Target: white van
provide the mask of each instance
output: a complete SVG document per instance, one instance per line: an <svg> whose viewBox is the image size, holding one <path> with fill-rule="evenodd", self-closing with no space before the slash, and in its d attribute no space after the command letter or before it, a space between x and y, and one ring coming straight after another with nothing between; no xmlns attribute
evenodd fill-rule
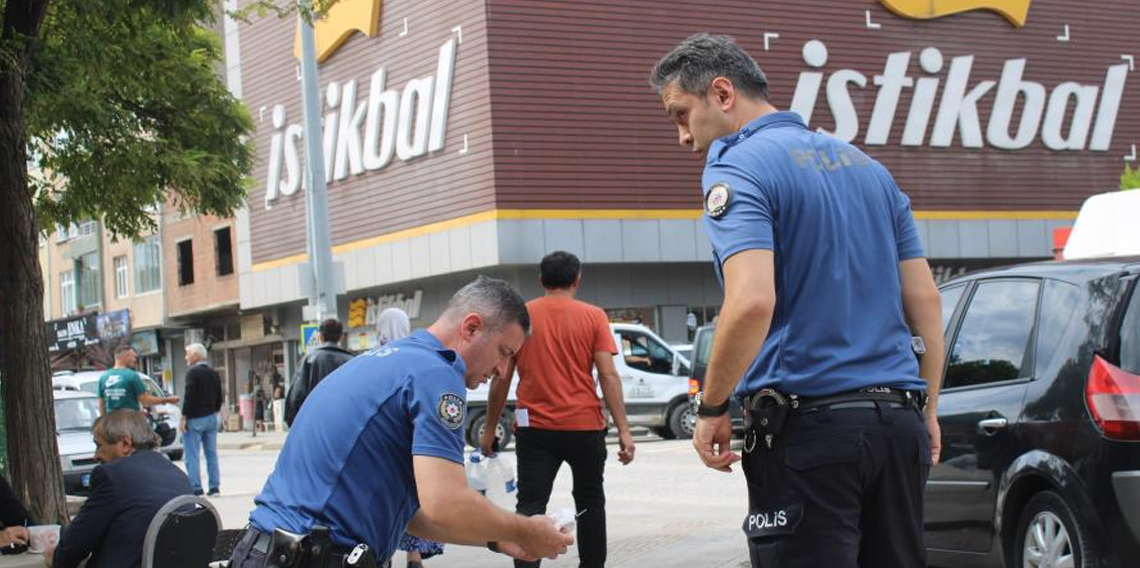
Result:
<svg viewBox="0 0 1140 568"><path fill-rule="evenodd" d="M610 323L618 351L614 363L622 382L625 407L630 426L648 427L660 436L668 439L692 436L695 418L688 396L689 361L647 327L641 325ZM476 389L468 391L466 437L469 444L477 447L480 434L486 421L486 408L489 386L485 384ZM502 447L510 444L518 377L516 373L508 395L507 408L497 427Z"/></svg>

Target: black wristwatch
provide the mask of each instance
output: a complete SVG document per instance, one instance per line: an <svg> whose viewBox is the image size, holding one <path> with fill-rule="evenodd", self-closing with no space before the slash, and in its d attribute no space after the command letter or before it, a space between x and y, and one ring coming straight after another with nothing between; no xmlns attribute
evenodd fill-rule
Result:
<svg viewBox="0 0 1140 568"><path fill-rule="evenodd" d="M722 404L715 406L705 405L703 400L705 392L701 391L696 394L695 399L697 415L701 417L718 417L723 415L728 412L730 404L730 399L726 399Z"/></svg>

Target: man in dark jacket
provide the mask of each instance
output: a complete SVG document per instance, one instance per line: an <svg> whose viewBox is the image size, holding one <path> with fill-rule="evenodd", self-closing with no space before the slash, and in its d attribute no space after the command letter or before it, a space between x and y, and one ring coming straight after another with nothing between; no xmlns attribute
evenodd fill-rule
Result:
<svg viewBox="0 0 1140 568"><path fill-rule="evenodd" d="M184 453L187 474L195 494L202 495L202 489L199 464L199 448L205 452L209 487L208 495L215 496L219 494L220 478L217 451L218 413L223 402L223 396L220 375L206 364L207 351L204 345L196 343L187 346L185 360L189 368L186 373L185 394L180 428L183 433Z"/></svg>
<svg viewBox="0 0 1140 568"><path fill-rule="evenodd" d="M343 326L336 318L329 318L322 322L319 329L320 346L307 354L302 360L291 383L287 397L285 412L285 421L291 426L305 399L321 380L352 358L354 354L338 346L343 334Z"/></svg>
<svg viewBox="0 0 1140 568"><path fill-rule="evenodd" d="M102 465L96 467L91 474L92 493L62 535L57 547L47 549L43 555L48 568L75 568L87 557L87 568L135 568L141 565L143 543L150 523L161 507L175 497L192 493L187 477L163 455L155 451L159 441L145 416L139 411L121 409L100 417L92 429L97 448L95 457Z"/></svg>

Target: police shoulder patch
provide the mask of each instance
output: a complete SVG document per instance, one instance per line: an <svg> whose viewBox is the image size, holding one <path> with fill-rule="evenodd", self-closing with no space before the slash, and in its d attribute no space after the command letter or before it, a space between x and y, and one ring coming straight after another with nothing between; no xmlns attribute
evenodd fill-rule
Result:
<svg viewBox="0 0 1140 568"><path fill-rule="evenodd" d="M457 429L463 424L465 411L465 402L463 398L457 395L450 393L445 393L441 396L438 408L438 412L441 422L450 429Z"/></svg>
<svg viewBox="0 0 1140 568"><path fill-rule="evenodd" d="M726 212L732 201L732 194L730 186L725 182L717 182L711 186L705 196L704 202L706 214L710 217L715 218L719 218Z"/></svg>

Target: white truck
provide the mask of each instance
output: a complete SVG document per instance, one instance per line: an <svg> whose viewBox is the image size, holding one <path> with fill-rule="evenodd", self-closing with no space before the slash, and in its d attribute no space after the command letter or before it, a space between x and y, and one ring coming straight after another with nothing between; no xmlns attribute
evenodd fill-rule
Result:
<svg viewBox="0 0 1140 568"><path fill-rule="evenodd" d="M668 439L692 436L695 418L688 396L688 381L690 362L651 330L642 325L613 323L611 329L619 352L614 358L615 367L621 379L626 412L630 426L647 427L660 436ZM486 410L489 386L485 384L468 392L467 419L464 433L468 443L476 448L486 421ZM497 433L504 448L510 444L514 419L515 391L519 380L516 372L508 396L507 407L497 426ZM595 378L596 389L601 392Z"/></svg>

